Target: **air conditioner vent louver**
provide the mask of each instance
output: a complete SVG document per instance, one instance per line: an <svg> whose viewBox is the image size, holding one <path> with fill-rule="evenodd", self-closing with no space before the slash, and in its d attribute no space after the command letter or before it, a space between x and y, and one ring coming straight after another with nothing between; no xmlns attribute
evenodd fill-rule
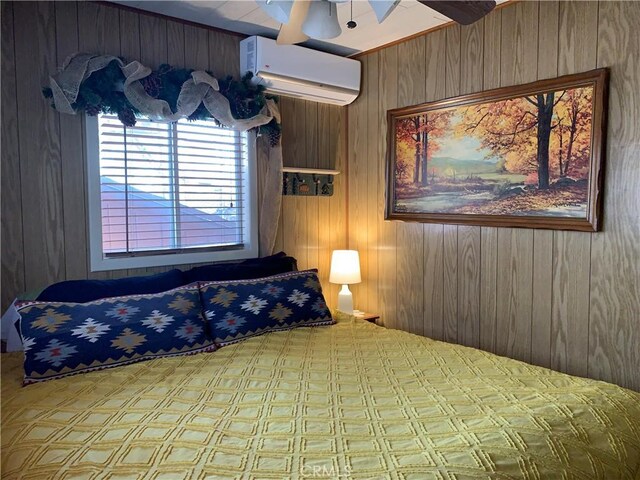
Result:
<svg viewBox="0 0 640 480"><path fill-rule="evenodd" d="M350 59L294 45L277 45L275 40L254 36L240 41L240 65L242 74L250 70L254 75L254 82L263 84L268 92L279 95L303 98L318 102L339 105L346 105L354 101L359 94L360 80L360 62Z"/></svg>
<svg viewBox="0 0 640 480"><path fill-rule="evenodd" d="M254 70L256 63L256 43L258 42L253 41L251 42L247 42L247 64L252 67L250 68Z"/></svg>

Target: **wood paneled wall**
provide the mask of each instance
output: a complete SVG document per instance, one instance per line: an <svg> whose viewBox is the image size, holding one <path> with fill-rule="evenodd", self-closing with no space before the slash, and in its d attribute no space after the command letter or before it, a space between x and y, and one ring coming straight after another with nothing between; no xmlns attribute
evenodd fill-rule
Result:
<svg viewBox="0 0 640 480"><path fill-rule="evenodd" d="M346 130L347 108L282 97L279 102L282 116L283 162L287 166L333 169L340 170L340 174L334 177L334 195L330 197L283 196L281 220L276 241L275 251L283 250L297 258L300 269L318 268L320 280L323 286L328 305L333 309L336 305L339 286L328 283L331 255L333 249L343 249L347 247L347 229L346 210L347 204L346 185L347 143Z"/></svg>
<svg viewBox="0 0 640 480"><path fill-rule="evenodd" d="M363 64L362 95L349 107L348 210L349 246L360 251L364 282L353 290L358 308L382 313L384 324L438 339L468 345L573 374L602 379L640 391L640 125L640 31L640 9L635 2L524 2L508 5L469 27L451 26L361 57ZM386 110L463 94L589 70L598 67L611 67L603 232L595 233L442 225L383 221Z"/></svg>
<svg viewBox="0 0 640 480"><path fill-rule="evenodd" d="M85 160L82 116L59 115L41 95L41 89L69 54L79 51L119 55L156 67L163 63L209 70L216 76L239 75L239 37L113 6L86 2L2 2L1 20L2 24L2 175L1 183L2 233L1 264L2 310L18 293L40 289L51 283L65 279L106 278L153 273L174 267L164 267L92 273L88 265L87 241ZM331 249L346 247L346 202L344 177L337 177L335 196L330 198L285 197L277 247L298 256L300 268L319 266L322 279L326 281ZM345 132L346 109L295 100L282 99L284 164L288 166L317 166L342 169L346 162L346 137L338 132ZM329 301L338 295L332 286Z"/></svg>

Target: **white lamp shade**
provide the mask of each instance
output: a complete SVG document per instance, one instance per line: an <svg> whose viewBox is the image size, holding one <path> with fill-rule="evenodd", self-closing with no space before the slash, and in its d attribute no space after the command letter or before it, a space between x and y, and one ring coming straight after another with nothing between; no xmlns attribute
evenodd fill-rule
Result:
<svg viewBox="0 0 640 480"><path fill-rule="evenodd" d="M327 0L315 0L310 3L307 16L302 26L302 31L311 38L318 39L329 39L334 38L340 35L342 31L338 20L336 4Z"/></svg>
<svg viewBox="0 0 640 480"><path fill-rule="evenodd" d="M369 3L375 13L378 23L382 23L395 8L399 4L400 0L369 0Z"/></svg>
<svg viewBox="0 0 640 480"><path fill-rule="evenodd" d="M354 250L335 250L332 255L331 266L329 281L336 284L344 284L342 285L361 283L361 276L359 258L358 252Z"/></svg>
<svg viewBox="0 0 640 480"><path fill-rule="evenodd" d="M257 2L262 9L271 17L280 23L284 23L285 24L289 22L291 11L293 4L293 0L258 0Z"/></svg>

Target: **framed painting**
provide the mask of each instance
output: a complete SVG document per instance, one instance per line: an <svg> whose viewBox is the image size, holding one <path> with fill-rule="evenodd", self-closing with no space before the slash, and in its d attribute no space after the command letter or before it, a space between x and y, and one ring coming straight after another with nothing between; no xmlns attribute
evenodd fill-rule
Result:
<svg viewBox="0 0 640 480"><path fill-rule="evenodd" d="M607 68L516 86L496 89L388 111L388 134L386 219L474 225L597 231L601 226L603 174L608 73Z"/></svg>

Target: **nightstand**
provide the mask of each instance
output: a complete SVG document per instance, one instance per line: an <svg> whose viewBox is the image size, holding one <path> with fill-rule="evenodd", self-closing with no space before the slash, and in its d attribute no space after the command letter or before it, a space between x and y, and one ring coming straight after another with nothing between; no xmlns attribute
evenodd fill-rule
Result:
<svg viewBox="0 0 640 480"><path fill-rule="evenodd" d="M363 312L358 314L357 315L354 311L354 316L357 316L356 317L372 323L377 323L377 320L379 320L381 315L377 314Z"/></svg>

